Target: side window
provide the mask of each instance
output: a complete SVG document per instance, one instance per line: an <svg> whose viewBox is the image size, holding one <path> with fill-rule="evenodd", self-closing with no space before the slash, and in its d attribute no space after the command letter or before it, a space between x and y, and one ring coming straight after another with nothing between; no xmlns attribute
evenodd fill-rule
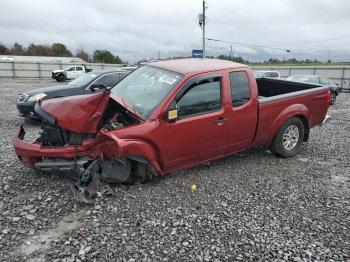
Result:
<svg viewBox="0 0 350 262"><path fill-rule="evenodd" d="M76 71L83 71L83 68L81 67L76 67Z"/></svg>
<svg viewBox="0 0 350 262"><path fill-rule="evenodd" d="M233 107L237 107L243 105L249 101L250 99L250 86L248 78L246 73L244 72L232 72L228 75L230 75L231 94L232 100L232 105Z"/></svg>
<svg viewBox="0 0 350 262"><path fill-rule="evenodd" d="M192 85L188 91L183 95L177 103L178 113L178 117L182 118L195 115L207 113L215 111L220 110L221 106L221 76L216 78L206 79Z"/></svg>
<svg viewBox="0 0 350 262"><path fill-rule="evenodd" d="M270 77L278 78L279 76L277 72L270 72Z"/></svg>
<svg viewBox="0 0 350 262"><path fill-rule="evenodd" d="M107 74L98 79L95 83L98 84L103 84L107 86L108 87L112 87L119 82L120 78L120 74L118 73L110 73L112 74Z"/></svg>
<svg viewBox="0 0 350 262"><path fill-rule="evenodd" d="M317 85L321 83L321 82L320 78L316 77L313 77L309 78L307 82L310 83L317 84Z"/></svg>
<svg viewBox="0 0 350 262"><path fill-rule="evenodd" d="M329 83L327 78L323 77L321 77L320 80L320 84L324 85L328 85Z"/></svg>
<svg viewBox="0 0 350 262"><path fill-rule="evenodd" d="M75 67L72 67L67 70L68 71L75 71Z"/></svg>

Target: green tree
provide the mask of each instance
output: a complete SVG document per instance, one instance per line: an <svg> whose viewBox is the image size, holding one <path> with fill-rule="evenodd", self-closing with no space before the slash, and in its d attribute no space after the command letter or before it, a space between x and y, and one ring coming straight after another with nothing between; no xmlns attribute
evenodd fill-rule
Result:
<svg viewBox="0 0 350 262"><path fill-rule="evenodd" d="M115 56L115 62L116 64L120 64L123 63L123 62L119 56Z"/></svg>
<svg viewBox="0 0 350 262"><path fill-rule="evenodd" d="M241 57L240 56L232 57L224 55L219 55L217 58L219 59L232 61L245 64L249 64L249 61L244 59Z"/></svg>
<svg viewBox="0 0 350 262"><path fill-rule="evenodd" d="M51 48L48 46L44 45L40 45L30 44L27 49L25 53L25 55L34 56L50 56L51 54Z"/></svg>
<svg viewBox="0 0 350 262"><path fill-rule="evenodd" d="M24 51L23 46L16 42L15 42L12 47L10 51L12 53L10 54L17 55L23 55L24 53Z"/></svg>
<svg viewBox="0 0 350 262"><path fill-rule="evenodd" d="M104 63L117 64L122 63L121 59L117 56L114 56L110 51L106 50L95 50L93 53L93 61L99 63Z"/></svg>
<svg viewBox="0 0 350 262"><path fill-rule="evenodd" d="M9 52L8 48L4 45L0 43L0 55L5 55L9 54Z"/></svg>
<svg viewBox="0 0 350 262"><path fill-rule="evenodd" d="M77 57L82 59L86 61L90 60L89 59L89 54L86 52L81 48L82 49L78 49L76 53L76 55Z"/></svg>
<svg viewBox="0 0 350 262"><path fill-rule="evenodd" d="M51 52L53 56L63 57L67 57L72 56L72 52L69 50L67 48L64 44L59 43L55 43L51 45Z"/></svg>

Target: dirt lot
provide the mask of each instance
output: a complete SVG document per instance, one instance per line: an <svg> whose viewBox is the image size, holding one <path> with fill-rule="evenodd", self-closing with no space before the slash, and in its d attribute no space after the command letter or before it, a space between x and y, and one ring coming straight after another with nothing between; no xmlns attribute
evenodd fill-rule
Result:
<svg viewBox="0 0 350 262"><path fill-rule="evenodd" d="M255 149L237 156L228 157L213 163L174 174L156 183L131 186L114 186L115 196L102 195L93 206L75 202L67 187L74 182L65 176L39 174L22 166L15 156L10 140L23 120L17 114L15 103L19 94L28 88L57 84L49 80L22 80L0 79L0 155L0 260L5 261L215 261L253 260L317 261L350 261L350 93L342 93L329 111L332 119L329 125L313 128L311 138L297 157L286 159L277 158L264 149ZM26 128L40 129L38 123L25 121ZM199 185L197 191L191 192L191 184Z"/></svg>

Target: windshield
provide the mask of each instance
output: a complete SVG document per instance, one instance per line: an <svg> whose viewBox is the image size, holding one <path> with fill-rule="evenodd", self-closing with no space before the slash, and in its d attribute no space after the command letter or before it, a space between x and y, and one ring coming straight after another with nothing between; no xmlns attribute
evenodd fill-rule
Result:
<svg viewBox="0 0 350 262"><path fill-rule="evenodd" d="M93 73L87 73L89 74L85 74L77 78L69 83L68 85L73 85L82 86L87 84L93 80L97 77L99 76Z"/></svg>
<svg viewBox="0 0 350 262"><path fill-rule="evenodd" d="M113 93L125 100L140 114L145 118L149 117L154 110L158 105L172 89L182 78L181 74L149 66L143 66L130 74L114 87L111 91Z"/></svg>

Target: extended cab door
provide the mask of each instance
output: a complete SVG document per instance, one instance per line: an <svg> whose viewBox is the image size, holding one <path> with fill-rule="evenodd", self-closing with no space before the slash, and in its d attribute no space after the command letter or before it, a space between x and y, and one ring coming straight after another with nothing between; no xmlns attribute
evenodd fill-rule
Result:
<svg viewBox="0 0 350 262"><path fill-rule="evenodd" d="M178 117L175 121L168 120L164 120L161 127L162 143L162 149L161 147L164 168L168 172L194 164L199 163L224 154L226 148L227 136L227 125L224 124L226 120L223 99L223 94L222 75L214 74L216 75L207 75L198 77L188 81L178 92L175 99L172 102L172 107L177 109Z"/></svg>
<svg viewBox="0 0 350 262"><path fill-rule="evenodd" d="M255 135L257 125L258 111L257 93L256 82L250 73L244 70L229 72L229 77L231 96L231 106L228 112L229 117L228 118L227 125L229 129L228 142L228 152L230 153L243 150L249 146L253 140Z"/></svg>
<svg viewBox="0 0 350 262"><path fill-rule="evenodd" d="M75 73L75 78L76 78L84 74L85 72L82 66L76 66Z"/></svg>
<svg viewBox="0 0 350 262"><path fill-rule="evenodd" d="M66 78L71 79L77 78L76 77L76 73L75 66L73 66L69 68L66 70Z"/></svg>

